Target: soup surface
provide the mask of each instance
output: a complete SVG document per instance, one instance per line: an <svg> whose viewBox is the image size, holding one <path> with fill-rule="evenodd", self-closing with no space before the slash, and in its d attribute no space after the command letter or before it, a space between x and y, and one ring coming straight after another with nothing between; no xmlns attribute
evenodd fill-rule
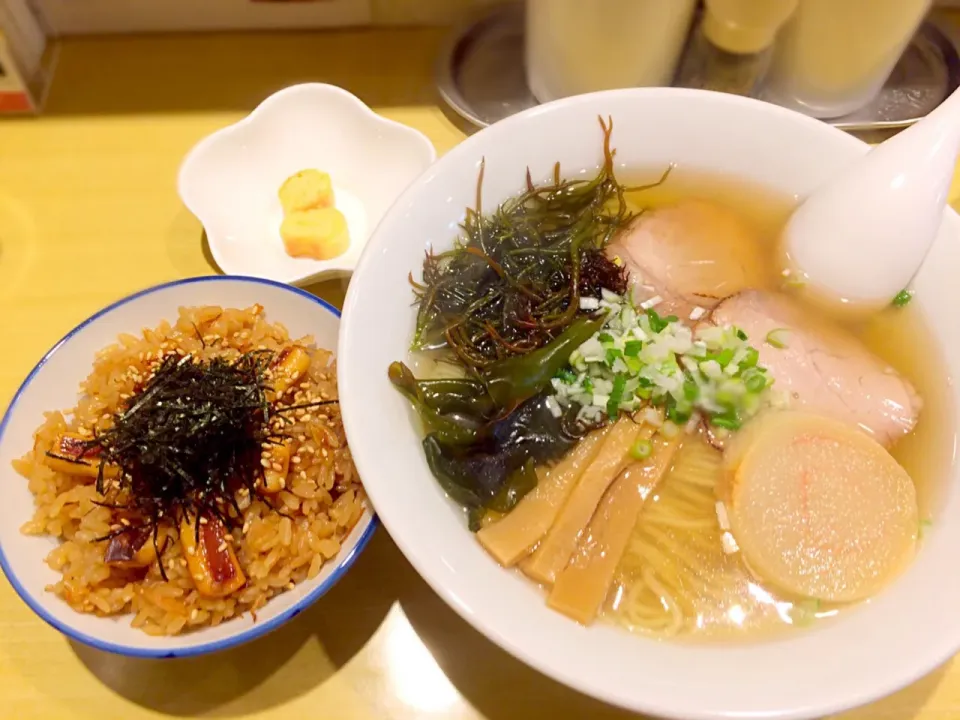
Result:
<svg viewBox="0 0 960 720"><path fill-rule="evenodd" d="M680 450L670 471L645 503L617 571L616 583L605 604L602 618L634 631L660 636L717 639L776 636L792 627L804 627L844 611L844 605L791 599L769 589L744 563L739 553L724 552L723 530L717 516L715 486L721 473L721 454L700 434ZM941 485L953 458L955 433L952 409L942 388L948 377L941 353L919 307L911 304L901 308L891 307L862 321L826 316L824 309L806 305L808 313L839 323L912 382L925 404L915 430L890 448L892 454L909 473L916 487L922 528L933 522ZM653 208L691 199L704 199L725 205L756 229L761 242L750 250L765 260L768 287L790 292L789 284L777 273L774 255L779 232L796 200L743 182L678 169L659 187L629 194L629 202L639 208ZM641 175L641 182L649 182L649 175Z"/></svg>

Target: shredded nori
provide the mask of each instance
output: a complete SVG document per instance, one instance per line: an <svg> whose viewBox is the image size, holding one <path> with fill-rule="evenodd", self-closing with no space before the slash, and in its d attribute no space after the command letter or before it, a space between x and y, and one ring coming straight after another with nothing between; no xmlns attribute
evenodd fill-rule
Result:
<svg viewBox="0 0 960 720"><path fill-rule="evenodd" d="M265 443L281 443L285 436L271 430L271 408L268 370L275 357L270 351L252 351L230 360L220 357L204 360L191 356L170 355L165 358L148 381L113 418L112 424L89 442L89 449L98 451L101 461L96 490L108 500L101 505L122 510L133 522L101 539L148 530L156 547L159 528L163 522L178 524L184 519L217 518L229 528L242 523L242 513L235 496L245 487L252 498L263 475L261 455ZM110 462L122 471L116 485L107 486L103 469ZM276 414L303 407L312 407L337 401L324 401L274 410Z"/></svg>

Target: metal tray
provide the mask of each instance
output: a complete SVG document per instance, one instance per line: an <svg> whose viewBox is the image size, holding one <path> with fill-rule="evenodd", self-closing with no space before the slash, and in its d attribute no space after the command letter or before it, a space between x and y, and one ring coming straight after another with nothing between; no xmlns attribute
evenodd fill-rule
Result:
<svg viewBox="0 0 960 720"><path fill-rule="evenodd" d="M456 113L475 126L484 127L506 117L539 104L526 83L524 53L524 19L522 6L505 6L456 31L447 42L439 59L437 69L439 91L444 99ZM877 98L867 106L849 115L825 121L839 128L850 131L902 128L914 123L935 108L960 85L960 55L950 34L935 21L929 20L922 25Z"/></svg>

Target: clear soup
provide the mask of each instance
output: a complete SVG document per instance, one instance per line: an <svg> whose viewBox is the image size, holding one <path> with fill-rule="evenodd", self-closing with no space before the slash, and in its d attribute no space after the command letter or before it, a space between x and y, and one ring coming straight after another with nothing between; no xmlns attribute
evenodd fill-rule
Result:
<svg viewBox="0 0 960 720"><path fill-rule="evenodd" d="M719 473L719 453L702 438L684 445L666 476L642 509L603 612L603 619L639 633L697 640L773 636L844 613L843 606L828 606L809 601L793 602L772 592L753 576L737 553L724 552L713 487ZM942 354L917 303L886 309L865 320L835 319L912 382L925 403L916 430L893 447L890 452L910 474L916 486L923 527L934 521L941 485L953 460L955 428L948 395L942 389L949 379ZM770 270L767 287L789 290L774 261L777 235L797 200L751 185L676 168L663 186L631 193L629 200L639 208L651 208L694 197L725 204L757 229L762 242L752 250L765 259ZM808 304L809 313L822 315L824 310ZM638 177L636 184L650 181L651 173Z"/></svg>

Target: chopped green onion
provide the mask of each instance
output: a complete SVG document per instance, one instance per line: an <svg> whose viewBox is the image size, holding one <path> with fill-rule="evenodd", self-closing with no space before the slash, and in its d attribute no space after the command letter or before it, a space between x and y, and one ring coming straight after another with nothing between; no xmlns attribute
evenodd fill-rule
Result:
<svg viewBox="0 0 960 720"><path fill-rule="evenodd" d="M741 423L734 413L726 413L721 415L715 415L710 418L710 423L717 427L729 430L737 430L741 427Z"/></svg>
<svg viewBox="0 0 960 720"><path fill-rule="evenodd" d="M741 361L740 366L741 369L752 368L756 366L759 360L759 352L753 346L746 349L746 354L743 361Z"/></svg>
<svg viewBox="0 0 960 720"><path fill-rule="evenodd" d="M766 385L766 379L763 375L759 374L751 377L744 382L748 391L752 393L758 393L762 391Z"/></svg>
<svg viewBox="0 0 960 720"><path fill-rule="evenodd" d="M566 368L562 368L557 374L557 378L563 382L567 384L573 384L577 378L577 374L573 370Z"/></svg>
<svg viewBox="0 0 960 720"><path fill-rule="evenodd" d="M688 421L691 413L682 411L677 405L673 404L668 407L666 413L669 420L678 425L683 425Z"/></svg>
<svg viewBox="0 0 960 720"><path fill-rule="evenodd" d="M551 386L562 407L578 406L579 416L589 424L615 419L622 412L632 413L647 405L650 412L664 413L667 426L681 428L704 417L711 421L716 432L729 432L760 411L767 399L763 393L773 383L760 365L760 353L748 344L746 332L734 326L699 326L695 329L674 316L661 317L653 308L655 302L635 306L629 297L616 298L608 291L602 300L617 311L607 314L602 328L570 355L570 367L555 377Z"/></svg>
<svg viewBox="0 0 960 720"><path fill-rule="evenodd" d="M630 455L637 460L642 460L648 458L652 452L652 444L649 439L639 438L630 449Z"/></svg>
<svg viewBox="0 0 960 720"><path fill-rule="evenodd" d="M821 608L820 599L810 598L794 603L788 612L793 624L799 627L807 626L813 622Z"/></svg>
<svg viewBox="0 0 960 720"><path fill-rule="evenodd" d="M607 413L609 418L614 419L619 413L619 407L623 396L626 383L626 376L621 374L617 374L614 379L613 383L613 387L607 403Z"/></svg>
<svg viewBox="0 0 960 720"><path fill-rule="evenodd" d="M903 288L893 299L892 302L893 307L901 308L907 305L913 299L913 292Z"/></svg>
<svg viewBox="0 0 960 720"><path fill-rule="evenodd" d="M766 343L778 349L784 349L788 346L789 332L790 332L788 328L777 328L769 332L766 337Z"/></svg>
<svg viewBox="0 0 960 720"><path fill-rule="evenodd" d="M660 317L656 311L651 308L645 311L650 325L651 331L656 334L658 334L664 330L669 323Z"/></svg>
<svg viewBox="0 0 960 720"><path fill-rule="evenodd" d="M725 407L730 408L735 408L739 404L742 394L742 387L738 385L725 384L718 388L715 394L715 398L716 402Z"/></svg>
<svg viewBox="0 0 960 720"><path fill-rule="evenodd" d="M736 351L731 348L725 348L716 355L715 358L721 368L725 368L732 360Z"/></svg>

